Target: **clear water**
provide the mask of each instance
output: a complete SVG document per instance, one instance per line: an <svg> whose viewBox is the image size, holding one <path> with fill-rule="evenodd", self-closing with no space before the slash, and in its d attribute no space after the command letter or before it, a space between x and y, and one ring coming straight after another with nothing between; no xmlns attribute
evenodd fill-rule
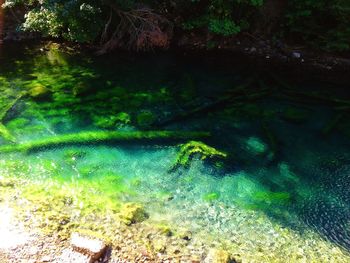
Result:
<svg viewBox="0 0 350 263"><path fill-rule="evenodd" d="M2 122L15 137L17 144L74 132L104 130L133 130L156 129L210 131L212 135L205 143L230 154L223 166L195 159L188 169L170 171L179 150L178 143L137 143L62 147L29 153L1 154L1 173L8 172L6 162L30 164L30 169L21 174L34 180L49 181L54 177L65 181L84 180L97 182L106 195L117 192L122 200L142 202L150 213L151 220L170 223L178 227L190 229L198 239L210 243L222 243L230 250L241 254L246 261L281 261L286 260L316 262L345 262L349 260L350 240L350 127L347 123L350 114L345 112L339 122L326 135L323 131L338 115L336 104L297 95L292 98L283 96L283 87L270 79L266 71L259 71L249 64L236 61L228 64L219 58L180 55L171 53L140 55L125 54L106 57L96 57L89 55L70 55L51 48L40 50L37 45L1 46L0 55L0 100L3 109L20 91L26 91L39 84L48 88L53 96L49 99L37 100L27 96L19 100L8 113ZM150 127L138 120L140 112L152 113L152 118L160 123L183 110L212 103L252 76L256 74L258 81L244 93L260 92L263 87L259 82L270 87L269 94L258 99L233 102L213 110L160 126ZM322 95L348 99L342 87L304 81L296 87L296 92L321 90ZM130 115L128 120L118 119L112 127L102 121L112 119L122 112ZM287 115L295 110L303 116L299 120ZM71 151L80 152L81 156L70 155Z"/></svg>

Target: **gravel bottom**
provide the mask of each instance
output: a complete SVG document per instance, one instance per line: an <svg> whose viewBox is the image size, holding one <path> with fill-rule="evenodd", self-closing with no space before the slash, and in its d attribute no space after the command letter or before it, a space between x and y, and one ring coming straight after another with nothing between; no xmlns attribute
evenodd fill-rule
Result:
<svg viewBox="0 0 350 263"><path fill-rule="evenodd" d="M203 250L199 250L190 245L191 241L162 233L157 229L145 223L141 223L128 226L121 226L116 232L115 238L112 241L112 246L100 262L118 263L127 262L200 262L204 259L206 255ZM27 263L52 262L55 263L73 262L78 263L86 263L90 262L89 257L83 255L73 250L70 244L69 240L61 240L59 237L43 235L39 230L33 229L27 230L22 223L12 216L11 208L3 204L0 209L1 226L0 229L0 263L12 263L16 262Z"/></svg>

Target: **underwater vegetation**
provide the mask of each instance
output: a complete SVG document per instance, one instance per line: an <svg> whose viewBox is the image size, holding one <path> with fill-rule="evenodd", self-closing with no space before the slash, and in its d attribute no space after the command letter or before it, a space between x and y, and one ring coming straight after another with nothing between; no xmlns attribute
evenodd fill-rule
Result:
<svg viewBox="0 0 350 263"><path fill-rule="evenodd" d="M197 254L197 261L210 254L226 259L235 253L248 262L348 262L350 257L348 240L349 194L348 190L350 157L349 152L349 100L342 90L331 95L321 89L307 93L305 87L294 86L285 80L280 80L257 73L253 76L198 63L189 64L173 57L144 57L132 59L123 57L114 62L78 55L71 55L47 48L43 52L33 49L24 57L18 57L1 66L0 123L0 200L17 205L17 212L28 226L35 226L48 233L67 239L73 231L86 231L101 235L113 243L115 232L130 234L154 255L176 254L172 243L176 239L181 248L177 254ZM208 253L214 246L217 252Z"/></svg>
<svg viewBox="0 0 350 263"><path fill-rule="evenodd" d="M168 139L173 140L185 140L191 138L198 138L209 137L211 133L205 132L197 132L175 131L116 131L112 132L102 131L97 132L83 132L75 134L66 134L32 142L24 143L16 145L8 145L0 147L0 153L19 152L26 152L68 145L89 144L120 142L148 140L164 140Z"/></svg>
<svg viewBox="0 0 350 263"><path fill-rule="evenodd" d="M227 158L227 153L222 152L214 148L209 146L202 142L198 141L191 141L187 143L180 145L180 149L173 167L172 166L171 170L174 170L179 167L183 167L188 168L192 159L196 156L199 156L200 160L213 159Z"/></svg>

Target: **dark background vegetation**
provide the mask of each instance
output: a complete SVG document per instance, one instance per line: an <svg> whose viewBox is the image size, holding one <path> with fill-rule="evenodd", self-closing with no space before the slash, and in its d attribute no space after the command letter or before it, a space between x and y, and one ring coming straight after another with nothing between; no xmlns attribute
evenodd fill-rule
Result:
<svg viewBox="0 0 350 263"><path fill-rule="evenodd" d="M268 39L279 48L287 45L305 47L315 50L337 52L348 52L350 48L350 0L176 0L142 0L138 1L130 0L6 0L4 6L9 12L15 9L22 9L23 19L18 29L39 32L44 36L56 37L76 42L99 44L102 53L118 47L134 49L165 48L174 43L186 39L193 42L199 39L209 48L216 47L222 43L235 43L243 34L255 39Z"/></svg>

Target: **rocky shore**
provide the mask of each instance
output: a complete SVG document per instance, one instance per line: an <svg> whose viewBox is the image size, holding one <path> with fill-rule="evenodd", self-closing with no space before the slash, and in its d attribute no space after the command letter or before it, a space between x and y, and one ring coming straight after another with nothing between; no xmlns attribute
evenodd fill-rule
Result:
<svg viewBox="0 0 350 263"><path fill-rule="evenodd" d="M0 213L1 222L0 235L0 261L4 263L9 262L26 262L30 263L39 262L79 262L83 263L98 262L108 262L112 263L123 262L201 262L214 263L241 262L219 247L211 247L201 241L193 239L190 231L179 231L172 229L165 225L157 225L147 221L148 215L142 206L134 203L124 203L119 212L109 211L97 216L95 224L90 229L84 228L84 222L89 220L83 217L74 222L64 216L65 212L60 208L46 207L45 200L37 199L37 203L30 203L24 196L20 185L30 183L19 180L1 178L0 185L2 190ZM55 200L60 199L56 195Z"/></svg>

